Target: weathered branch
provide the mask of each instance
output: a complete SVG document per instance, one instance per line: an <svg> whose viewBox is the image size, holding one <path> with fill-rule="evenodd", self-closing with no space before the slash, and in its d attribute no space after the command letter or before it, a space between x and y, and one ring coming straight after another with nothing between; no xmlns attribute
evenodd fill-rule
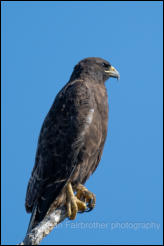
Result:
<svg viewBox="0 0 164 246"><path fill-rule="evenodd" d="M48 215L45 216L44 220L39 223L35 228L34 227L28 235L27 233L23 241L18 245L39 245L39 244L43 238L49 234L57 224L61 223L67 216L67 213L65 207L64 207L56 209L54 212L53 212Z"/></svg>

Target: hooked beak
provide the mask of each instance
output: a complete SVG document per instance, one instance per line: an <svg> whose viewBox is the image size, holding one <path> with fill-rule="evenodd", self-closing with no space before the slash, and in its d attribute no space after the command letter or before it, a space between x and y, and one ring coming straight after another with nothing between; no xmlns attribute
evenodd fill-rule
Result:
<svg viewBox="0 0 164 246"><path fill-rule="evenodd" d="M118 71L112 66L111 67L110 65L109 70L105 70L105 71L110 77L114 77L115 78L120 79L120 75Z"/></svg>

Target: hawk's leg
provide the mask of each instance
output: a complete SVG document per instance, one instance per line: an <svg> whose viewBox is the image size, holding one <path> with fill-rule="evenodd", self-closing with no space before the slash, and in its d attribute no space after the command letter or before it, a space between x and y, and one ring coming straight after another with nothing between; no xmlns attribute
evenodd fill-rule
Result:
<svg viewBox="0 0 164 246"><path fill-rule="evenodd" d="M76 192L76 197L80 200L86 203L88 208L88 211L90 211L95 207L96 199L95 195L92 192L88 191L88 189L84 186L82 184L78 184L76 188L77 194Z"/></svg>
<svg viewBox="0 0 164 246"><path fill-rule="evenodd" d="M85 211L87 207L86 208L86 204L82 201L79 200L77 196L74 195L74 191L73 191L71 183L68 183L67 186L66 193L67 191L66 201L68 217L72 220L75 219L76 215L78 211Z"/></svg>

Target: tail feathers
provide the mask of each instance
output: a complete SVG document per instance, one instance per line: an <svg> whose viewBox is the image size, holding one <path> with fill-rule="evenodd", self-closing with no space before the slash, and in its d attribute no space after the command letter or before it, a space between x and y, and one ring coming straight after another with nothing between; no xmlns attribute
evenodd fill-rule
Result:
<svg viewBox="0 0 164 246"><path fill-rule="evenodd" d="M28 235L33 228L36 223L35 220L37 209L37 205L33 205L35 206L33 207L31 216L27 231L26 235L27 233Z"/></svg>

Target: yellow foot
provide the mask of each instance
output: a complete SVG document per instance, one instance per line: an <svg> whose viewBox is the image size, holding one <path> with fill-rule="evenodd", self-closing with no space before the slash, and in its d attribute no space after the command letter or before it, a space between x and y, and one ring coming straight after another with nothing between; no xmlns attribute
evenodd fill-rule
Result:
<svg viewBox="0 0 164 246"><path fill-rule="evenodd" d="M96 199L95 195L91 192L86 189L82 184L79 184L76 188L77 194L76 192L76 196L81 202L82 200L85 204L87 203L88 212L90 211L95 207Z"/></svg>
<svg viewBox="0 0 164 246"><path fill-rule="evenodd" d="M79 200L74 194L71 183L68 183L66 191L67 192L67 196L66 201L68 217L72 220L74 220L78 211L82 211L81 212L85 211L87 207L85 203L84 202Z"/></svg>

